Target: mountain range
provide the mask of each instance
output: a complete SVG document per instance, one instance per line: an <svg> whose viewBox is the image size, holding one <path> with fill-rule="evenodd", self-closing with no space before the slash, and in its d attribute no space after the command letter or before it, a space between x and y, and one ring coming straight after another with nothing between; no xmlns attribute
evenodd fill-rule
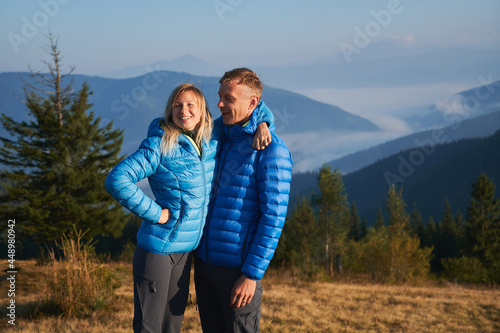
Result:
<svg viewBox="0 0 500 333"><path fill-rule="evenodd" d="M490 75L485 77L480 77L478 81L483 84L473 88L448 97L424 109L414 111L412 115L404 119L410 128L417 131L422 129L440 127L448 124L494 112L500 108L500 81L492 82L494 76Z"/></svg>
<svg viewBox="0 0 500 333"><path fill-rule="evenodd" d="M145 137L148 126L151 120L162 115L168 96L174 87L183 82L193 82L203 90L207 99L211 112L215 118L219 118L220 112L216 106L218 99L218 78L198 76L185 73L162 71L154 71L141 76L125 79L113 79L80 75L72 75L67 78L73 80L73 89L79 89L84 82L88 83L93 94L89 98L96 116L100 116L105 123L112 121L115 126L125 131L122 151L127 154L135 150ZM316 101L304 96L285 90L266 86L263 95L263 99L273 112L275 116L277 134L299 134L305 132L326 130L357 133L362 132L379 131L378 127L368 120L348 112L338 107ZM17 120L24 120L27 116L24 104L20 101L24 98L23 87L23 79L29 82L28 73L0 73L0 112L12 117ZM5 135L4 129L0 129L0 135Z"/></svg>
<svg viewBox="0 0 500 333"><path fill-rule="evenodd" d="M337 168L345 175L356 171L372 164L384 158L405 150L416 148L423 145L435 145L452 142L467 138L476 138L490 136L500 129L500 106L497 111L473 118L455 122L449 126L436 128L415 133L380 144L373 147L361 150L332 161L326 163L334 169Z"/></svg>
<svg viewBox="0 0 500 333"><path fill-rule="evenodd" d="M379 207L383 208L388 187L389 179L404 186L404 198L409 205L416 203L425 218L439 215L443 208L445 199L449 200L452 208L464 212L470 192L470 185L483 171L497 183L500 179L497 173L500 168L498 149L500 118L500 82L492 82L496 74L486 74L487 84L451 96L449 105L435 104L405 119L415 129L428 129L368 149L360 150L328 163L334 167L342 170L349 201L357 203L359 214L372 222ZM181 82L193 82L204 91L211 111L216 119L219 115L217 107L218 77L193 75L185 72L164 71L149 67L146 74L122 79L80 75L71 75L68 79L73 80L73 87L78 90L85 81L94 93L89 98L96 115L101 117L104 123L111 121L117 127L125 130L125 138L121 152L128 154L135 150L144 137L151 119L161 116L170 91ZM347 133L354 136L366 133L380 133L380 129L372 122L333 105L319 102L291 91L266 85L263 98L274 113L276 122L276 131L284 137L305 141L304 145L289 144L295 163L301 163L302 152L320 144L316 137L311 141L310 133L322 133L318 137L326 142L318 151L326 157L329 143L327 136ZM0 112L19 120L27 120L27 114L24 104L23 79L29 81L27 73L0 73ZM292 203L299 195L307 195L315 190L317 175L315 171L295 174L292 184ZM189 57L185 61L191 63L197 60ZM426 55L411 55L406 58L421 57ZM6 135L4 130L0 128L0 135ZM391 59L377 59L382 63Z"/></svg>
<svg viewBox="0 0 500 333"><path fill-rule="evenodd" d="M283 66L267 66L247 64L241 65L249 67L258 73L265 84L284 89L296 91L306 89L379 87L395 87L403 85L415 85L457 82L475 82L479 76L500 78L500 49L480 50L453 48L445 49L431 49L426 51L399 46L393 42L385 40L371 45L365 49L349 63L341 53L335 54L308 62L287 64L285 58ZM108 73L102 73L102 77L119 78L128 78L134 76L143 75L153 70L165 70L183 72L199 75L214 76L220 77L224 71L231 68L224 66L214 66L192 55L185 55L174 59L146 64Z"/></svg>
<svg viewBox="0 0 500 333"><path fill-rule="evenodd" d="M481 173L486 174L496 185L500 184L500 155L497 150L500 145L500 129L492 135L482 138L471 138L429 146L422 146L402 151L380 160L368 166L344 176L343 181L348 201L356 204L359 215L370 225L376 220L378 209L385 211L388 188L393 184L403 188L403 198L407 205L407 213L416 205L426 223L431 215L436 220L442 219L447 199L454 214L459 211L465 217L467 207L470 203L471 184L475 182ZM301 197L310 197L312 193L318 193L317 180L318 172L307 172L294 175L291 188L291 208Z"/></svg>

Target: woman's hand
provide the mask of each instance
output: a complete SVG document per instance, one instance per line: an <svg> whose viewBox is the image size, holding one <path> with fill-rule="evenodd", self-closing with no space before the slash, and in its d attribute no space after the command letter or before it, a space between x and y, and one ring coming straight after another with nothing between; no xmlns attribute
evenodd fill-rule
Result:
<svg viewBox="0 0 500 333"><path fill-rule="evenodd" d="M258 124L257 128L252 145L252 148L259 150L262 150L266 148L271 142L272 141L270 132L268 126L266 122L265 122Z"/></svg>
<svg viewBox="0 0 500 333"><path fill-rule="evenodd" d="M168 208L164 209L162 209L162 212L159 221L156 223L161 224L165 224L167 222L170 217L170 212Z"/></svg>

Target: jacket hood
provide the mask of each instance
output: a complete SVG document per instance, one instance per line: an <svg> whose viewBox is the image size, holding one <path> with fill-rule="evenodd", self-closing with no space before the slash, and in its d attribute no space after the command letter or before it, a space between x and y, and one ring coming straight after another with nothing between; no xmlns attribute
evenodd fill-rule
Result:
<svg viewBox="0 0 500 333"><path fill-rule="evenodd" d="M151 122L148 129L147 136L148 138L156 136L161 137L163 136L164 131L160 124L161 124L162 121L164 121L163 117L158 117Z"/></svg>

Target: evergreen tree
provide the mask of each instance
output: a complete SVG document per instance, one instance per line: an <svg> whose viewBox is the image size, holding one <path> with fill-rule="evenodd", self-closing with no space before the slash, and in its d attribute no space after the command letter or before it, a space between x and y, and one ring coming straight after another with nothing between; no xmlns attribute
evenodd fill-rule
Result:
<svg viewBox="0 0 500 333"><path fill-rule="evenodd" d="M417 206L414 202L412 213L411 211L410 218L410 224L412 231L413 234L420 239L421 245L423 246L424 231L425 229L421 215L417 208Z"/></svg>
<svg viewBox="0 0 500 333"><path fill-rule="evenodd" d="M426 226L424 234L424 241L422 242L424 247L433 247L433 256L430 262L431 268L433 272L439 271L441 265L440 261L436 259L435 255L435 246L438 232L438 228L436 223L432 215L431 215Z"/></svg>
<svg viewBox="0 0 500 333"><path fill-rule="evenodd" d="M448 200L446 200L445 207L445 211L443 217L443 221L438 223L436 227L436 233L434 245L434 258L433 267L434 271L439 272L443 269L442 261L446 258L453 258L459 256L458 239L458 232L454 218L451 212L451 209Z"/></svg>
<svg viewBox="0 0 500 333"><path fill-rule="evenodd" d="M304 198L294 206L293 212L285 224L281 238L277 250L275 262L279 262L287 266L292 267L305 268L309 269L315 264L314 259L314 254L316 242L318 236L316 232L316 218L310 200Z"/></svg>
<svg viewBox="0 0 500 333"><path fill-rule="evenodd" d="M463 253L465 248L465 220L462 213L459 211L456 212L455 218L458 236L458 240L457 241L460 254L461 253Z"/></svg>
<svg viewBox="0 0 500 333"><path fill-rule="evenodd" d="M398 281L403 281L418 276L422 277L427 275L429 267L429 263L432 249L428 248L421 248L419 239L415 236L413 236L410 227L410 217L406 211L406 205L402 197L402 187L398 192L393 184L388 192L387 201L387 209L389 225L387 229L389 234L389 250L391 258L391 264L390 268L391 274Z"/></svg>
<svg viewBox="0 0 500 333"><path fill-rule="evenodd" d="M430 216L427 224L424 231L424 235L423 240L422 242L424 247L429 247L434 245L434 240L436 236L437 232L437 229L435 221L433 217L434 216Z"/></svg>
<svg viewBox="0 0 500 333"><path fill-rule="evenodd" d="M389 227L397 226L406 229L406 231L410 231L410 220L409 216L406 212L406 205L402 198L402 188L397 192L396 188L393 184L388 192L387 201L388 223Z"/></svg>
<svg viewBox="0 0 500 333"><path fill-rule="evenodd" d="M360 239L362 239L366 237L368 233L367 221L366 218L363 218L361 225L361 230Z"/></svg>
<svg viewBox="0 0 500 333"><path fill-rule="evenodd" d="M49 74L31 71L30 77L35 81L24 87L26 102L30 120L18 122L2 113L0 121L11 137L0 137L3 144L0 150L0 163L5 166L0 175L5 191L0 197L2 215L16 218L19 234L29 235L31 239L41 242L48 242L59 239L64 234L70 235L74 230L89 230L85 235L89 239L98 234L118 236L125 223L124 211L104 190L103 183L109 169L119 161L119 153L123 138L122 130L114 130L111 123L102 127L99 118L95 118L88 100L90 94L89 87L85 82L80 91L74 92L71 83L64 83L73 68L66 74L61 73L61 59L56 40L50 35L49 52L53 62L43 62L48 66Z"/></svg>
<svg viewBox="0 0 500 333"><path fill-rule="evenodd" d="M318 184L320 193L316 200L319 207L318 219L319 227L319 231L321 242L321 246L324 252L324 263L326 271L333 277L335 262L344 252L347 239L348 227L348 205L340 171L336 169L332 172L330 166L325 165L320 170L318 178Z"/></svg>
<svg viewBox="0 0 500 333"><path fill-rule="evenodd" d="M461 237L463 238L464 234L463 236L465 225L465 221L463 215L460 211L457 211L456 216L455 214L455 219L457 227L458 230Z"/></svg>
<svg viewBox="0 0 500 333"><path fill-rule="evenodd" d="M379 208L377 214L377 218L374 224L374 228L377 230L382 228L385 227L384 217L381 208Z"/></svg>
<svg viewBox="0 0 500 333"><path fill-rule="evenodd" d="M444 213L442 225L440 229L440 236L441 258L459 257L460 253L459 244L460 232L458 228L455 220L452 213L448 200L446 200L445 207L445 213Z"/></svg>
<svg viewBox="0 0 500 333"><path fill-rule="evenodd" d="M355 203L352 203L350 209L349 225L349 229L348 238L353 240L358 241L361 239L361 224Z"/></svg>
<svg viewBox="0 0 500 333"><path fill-rule="evenodd" d="M389 190L387 198L387 211L391 224L387 226L381 226L375 229L370 229L367 236L363 240L358 243L353 244L352 249L353 254L351 262L349 263L353 270L361 272L367 272L374 278L380 281L409 281L422 278L426 278L429 270L429 262L432 249L428 248L421 248L419 239L412 235L409 231L409 216L405 211L405 204L402 198L401 191L397 191L393 185Z"/></svg>
<svg viewBox="0 0 500 333"><path fill-rule="evenodd" d="M473 186L470 205L467 210L467 220L465 226L465 233L467 250L469 255L480 260L496 282L500 281L500 200L495 197L495 184L485 174L481 174L477 181Z"/></svg>

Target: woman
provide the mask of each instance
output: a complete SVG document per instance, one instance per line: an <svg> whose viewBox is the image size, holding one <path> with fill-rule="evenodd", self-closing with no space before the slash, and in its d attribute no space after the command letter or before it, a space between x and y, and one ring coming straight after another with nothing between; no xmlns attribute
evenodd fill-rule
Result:
<svg viewBox="0 0 500 333"><path fill-rule="evenodd" d="M198 246L204 225L209 197L211 191L215 161L220 139L218 135L223 132L217 129L212 132L213 122L203 92L192 84L186 83L175 88L169 97L163 118L156 118L149 126L147 139L142 142L138 150L115 166L106 179L105 188L120 203L143 220L137 235L137 245L133 259L134 293L134 317L133 324L134 332L180 332L181 325L189 291L189 283L191 263L191 251ZM156 201L150 199L134 184L147 177ZM265 114L258 118L272 123L272 114ZM269 133L255 135L264 141ZM266 125L261 124L260 128L268 131Z"/></svg>

